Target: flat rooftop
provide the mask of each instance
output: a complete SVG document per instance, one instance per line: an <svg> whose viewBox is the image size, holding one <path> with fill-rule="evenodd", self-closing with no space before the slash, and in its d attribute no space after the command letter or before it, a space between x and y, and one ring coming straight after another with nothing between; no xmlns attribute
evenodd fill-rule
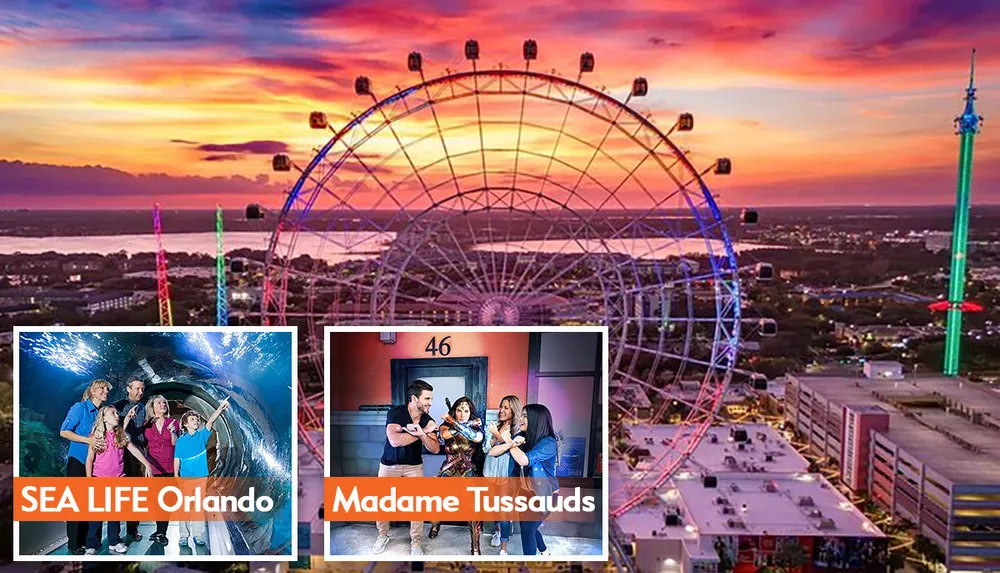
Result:
<svg viewBox="0 0 1000 573"><path fill-rule="evenodd" d="M873 404L883 401L876 394L892 398L904 399L926 396L935 396L946 399L993 418L1000 423L1000 388L994 388L987 384L976 383L954 378L931 376L911 376L895 380L882 380L859 377L816 375L793 375L801 383L820 392L826 398L841 403L851 402L861 403L857 397L866 397Z"/></svg>
<svg viewBox="0 0 1000 573"><path fill-rule="evenodd" d="M914 410L916 417L911 419L898 412L890 417L889 430L882 434L911 455L919 459L952 482L969 484L1000 483L1000 435L976 425L961 417L938 410L924 408Z"/></svg>
<svg viewBox="0 0 1000 573"><path fill-rule="evenodd" d="M807 471L809 464L779 433L766 424L741 424L710 427L703 438L681 467L687 471L702 474L757 472L778 473L794 473ZM665 452L679 428L675 425L630 426L631 442L637 446L650 450L652 459L659 459ZM741 450L735 442L729 441L731 427L746 430L751 442Z"/></svg>
<svg viewBox="0 0 1000 573"><path fill-rule="evenodd" d="M689 524L683 524L679 526L665 526L665 511L668 506L662 503L659 499L654 498L646 503L638 506L616 519L616 521L622 532L633 535L639 540L658 539L682 539L696 542L700 537L696 529L692 527L685 528Z"/></svg>
<svg viewBox="0 0 1000 573"><path fill-rule="evenodd" d="M758 476L747 474L733 474L720 477L716 488L705 488L700 477L689 479L676 479L659 495L618 518L617 522L624 532L635 535L637 539L682 539L689 544L705 535L740 535L852 537L885 537L881 531L821 476L814 474L799 474L780 476ZM667 527L665 514L679 508L683 514L680 525ZM800 498L810 498L812 505L801 505ZM774 491L767 491L767 483L772 483ZM724 513L723 508L732 508L733 513ZM730 526L730 519L737 522Z"/></svg>
<svg viewBox="0 0 1000 573"><path fill-rule="evenodd" d="M701 534L716 535L737 535L746 533L756 535L796 535L872 537L883 537L881 531L841 494L819 475L798 473L794 476L755 476L747 474L719 475L717 488L705 488L701 479L674 480L675 485L689 524L694 525ZM741 525L730 527L729 520L737 520ZM733 508L734 514L723 513L725 507ZM805 499L811 500L811 505L803 505ZM767 491L768 483L775 491Z"/></svg>
<svg viewBox="0 0 1000 573"><path fill-rule="evenodd" d="M842 405L879 406L890 414L889 430L883 433L887 438L955 483L1000 483L1000 431L986 426L991 424L1000 429L1000 393L987 385L940 377L913 377L901 380L872 380L857 378L803 375L795 377L803 384L831 401ZM977 417L982 423L974 423L969 417Z"/></svg>

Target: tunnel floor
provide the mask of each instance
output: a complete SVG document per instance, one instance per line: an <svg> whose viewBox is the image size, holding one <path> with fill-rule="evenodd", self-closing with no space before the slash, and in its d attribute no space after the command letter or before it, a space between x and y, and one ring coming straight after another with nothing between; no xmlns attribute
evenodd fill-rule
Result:
<svg viewBox="0 0 1000 573"><path fill-rule="evenodd" d="M122 527L122 542L128 546L129 550L126 554L120 554L109 551L105 524L105 534L102 540L102 545L97 554L103 556L110 555L114 556L125 555L151 555L178 556L207 555L211 554L209 546L192 547L193 539L189 538L189 547L183 548L178 545L178 541L180 534L180 528L178 524L172 523L168 526L167 535L170 544L165 546L151 542L149 538L156 530L156 524L152 522L139 522L139 531L144 538L140 541L128 543L129 538L124 537L124 521ZM65 543L50 553L50 555L68 555L67 546Z"/></svg>
<svg viewBox="0 0 1000 573"><path fill-rule="evenodd" d="M377 531L373 523L353 523L333 526L331 530L330 541L332 555L347 555L368 556L372 555L371 548L377 536ZM470 553L471 546L469 532L467 526L456 526L442 525L438 537L431 539L426 538L431 525L425 524L422 540L422 548L425 555L465 555ZM602 551L602 539L547 535L543 524L541 530L546 544L552 556L600 555ZM409 526L397 526L390 529L390 541L383 555L410 555ZM499 555L499 547L490 546L491 534L483 534L480 542L482 555ZM520 535L515 531L511 536L508 546L508 556L522 555Z"/></svg>

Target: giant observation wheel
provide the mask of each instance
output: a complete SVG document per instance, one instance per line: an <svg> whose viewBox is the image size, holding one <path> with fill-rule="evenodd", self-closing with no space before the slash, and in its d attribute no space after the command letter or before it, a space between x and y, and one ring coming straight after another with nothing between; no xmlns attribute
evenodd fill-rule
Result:
<svg viewBox="0 0 1000 573"><path fill-rule="evenodd" d="M470 39L463 53L470 69L427 78L420 53L409 54L406 67L420 78L411 88L382 90L367 77L357 77L354 86L362 110L335 129L324 112L311 112L310 127L326 133L309 162L301 166L286 155L274 156L273 169L300 173L282 207L267 255L261 311L264 324L299 324L321 374L324 324L522 325L600 324L609 326L609 409L612 470L612 475L611 512L615 517L643 500L668 479L710 426L736 362L741 323L739 270L725 221L704 176L730 174L729 159L713 159L703 168L673 140L694 129L694 116L682 112L663 130L635 105L649 92L645 78L633 79L623 100L581 81L596 67L593 54L581 54L576 79L531 69L539 51L534 40L523 43L523 67L479 67L479 43ZM636 425L675 422L681 428L651 453L629 437Z"/></svg>

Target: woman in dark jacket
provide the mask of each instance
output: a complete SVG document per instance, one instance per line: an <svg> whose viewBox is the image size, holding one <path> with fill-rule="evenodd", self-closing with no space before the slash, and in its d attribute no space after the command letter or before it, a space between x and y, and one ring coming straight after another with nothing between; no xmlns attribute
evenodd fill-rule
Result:
<svg viewBox="0 0 1000 573"><path fill-rule="evenodd" d="M524 407L520 422L521 435L508 444L511 456L510 469L510 476L528 478L536 496L550 497L560 490L556 476L557 447L551 414L547 408L540 404L529 404ZM523 555L549 554L539 529L543 521L520 521L520 530Z"/></svg>

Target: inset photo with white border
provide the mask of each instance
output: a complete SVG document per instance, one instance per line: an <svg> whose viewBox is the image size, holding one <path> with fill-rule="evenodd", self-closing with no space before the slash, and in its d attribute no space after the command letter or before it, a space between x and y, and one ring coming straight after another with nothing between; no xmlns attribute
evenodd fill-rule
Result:
<svg viewBox="0 0 1000 573"><path fill-rule="evenodd" d="M326 559L336 561L606 561L608 557L607 429L608 421L607 326L546 327L330 326L325 328L325 475L336 478L421 476L444 480L456 477L500 477L529 475L502 445L512 437L532 455L530 467L553 483L556 497L574 492L594 496L597 508L587 520L453 522L449 521L397 522L336 521L336 514L327 506ZM389 434L406 419L418 419L434 426L462 426L472 439L457 431L436 433L437 452L427 448L434 439L399 447Z"/></svg>
<svg viewBox="0 0 1000 573"><path fill-rule="evenodd" d="M15 327L13 342L14 370L14 465L15 489L29 478L206 478L207 483L232 483L243 492L253 486L252 499L268 501L238 512L226 510L202 521L72 521L72 511L58 514L62 521L21 521L14 524L14 560L47 561L284 561L297 560L297 329L293 327Z"/></svg>

